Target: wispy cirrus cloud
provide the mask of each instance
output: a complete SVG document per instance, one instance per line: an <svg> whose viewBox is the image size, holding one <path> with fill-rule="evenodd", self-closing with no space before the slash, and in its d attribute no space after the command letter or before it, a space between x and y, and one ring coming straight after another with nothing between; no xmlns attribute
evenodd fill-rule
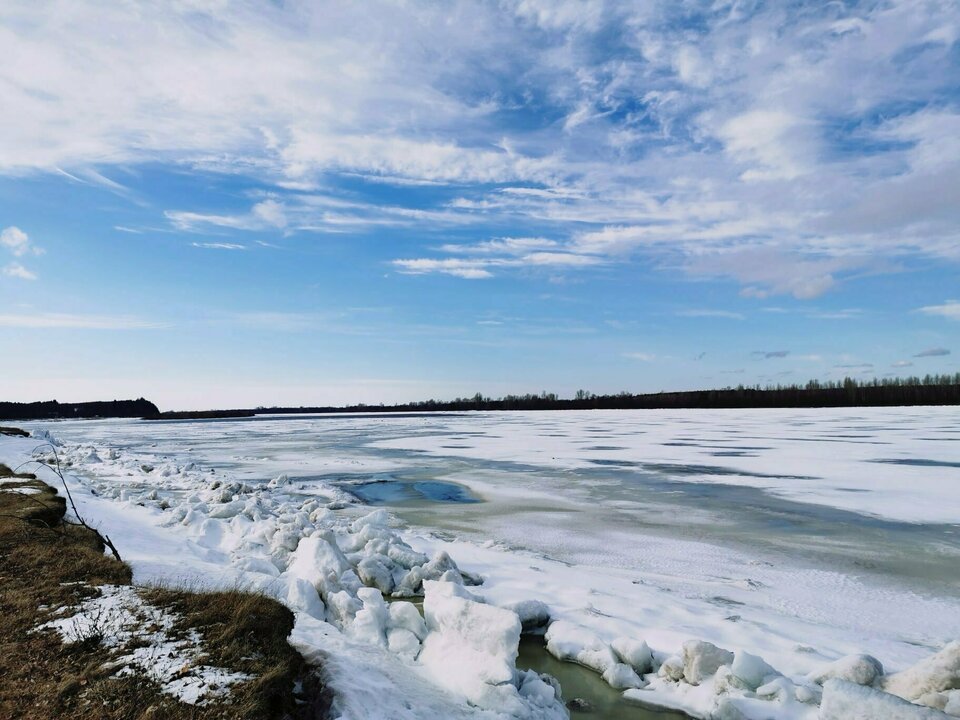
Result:
<svg viewBox="0 0 960 720"><path fill-rule="evenodd" d="M468 279L484 279L493 277L496 269L513 268L565 270L603 263L600 258L572 254L539 252L523 255L518 257L481 259L471 258L428 258L398 259L391 262L400 272L406 274L421 274L440 273Z"/></svg>
<svg viewBox="0 0 960 720"><path fill-rule="evenodd" d="M360 202L325 193L299 193L281 200L273 197L254 202L249 210L229 213L205 213L170 209L163 214L176 230L189 233L233 231L252 232L272 231L287 234L302 232L331 233L348 233L380 228L397 228L424 225L448 226L474 223L475 219L468 215L443 209L431 210L378 203Z"/></svg>
<svg viewBox="0 0 960 720"><path fill-rule="evenodd" d="M857 308L846 308L837 310L816 310L808 313L807 316L811 318L833 320L850 320L861 319L865 314L863 309Z"/></svg>
<svg viewBox="0 0 960 720"><path fill-rule="evenodd" d="M950 300L940 305L932 305L919 308L917 312L932 316L937 316L953 320L960 320L960 301Z"/></svg>
<svg viewBox="0 0 960 720"><path fill-rule="evenodd" d="M738 320L744 320L745 316L741 313L717 309L711 309L691 309L678 311L674 314L680 317L703 318L714 318Z"/></svg>
<svg viewBox="0 0 960 720"><path fill-rule="evenodd" d="M224 250L231 251L246 250L247 246L238 243L220 242L194 242L190 244L194 247L203 249Z"/></svg>
<svg viewBox="0 0 960 720"><path fill-rule="evenodd" d="M166 327L166 324L145 320L132 316L87 315L64 313L32 313L14 314L6 313L0 315L0 327L32 329L51 329L55 328L66 329L125 330L153 329Z"/></svg>
<svg viewBox="0 0 960 720"><path fill-rule="evenodd" d="M478 255L507 254L522 254L537 251L544 251L558 248L561 244L554 240L538 237L503 237L476 243L454 244L446 244L440 247L440 251L453 254Z"/></svg>
<svg viewBox="0 0 960 720"><path fill-rule="evenodd" d="M287 221L283 205L273 200L264 200L253 205L249 213L239 214L210 214L182 211L166 211L164 214L174 227L183 231L192 231L208 227L244 230L260 230L269 228L280 229L286 227Z"/></svg>
<svg viewBox="0 0 960 720"><path fill-rule="evenodd" d="M420 274L439 273L472 280L492 278L494 274L487 268L492 266L492 261L449 258L441 259L417 258L415 259L402 259L394 260L393 264L401 273L410 274Z"/></svg>

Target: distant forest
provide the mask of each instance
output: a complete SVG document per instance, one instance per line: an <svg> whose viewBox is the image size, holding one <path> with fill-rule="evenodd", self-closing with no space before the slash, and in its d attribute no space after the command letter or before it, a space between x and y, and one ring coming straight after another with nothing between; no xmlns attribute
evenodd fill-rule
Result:
<svg viewBox="0 0 960 720"><path fill-rule="evenodd" d="M721 389L634 394L627 392L599 395L580 389L572 399L559 398L555 393L511 395L496 399L477 394L472 397L447 401L429 400L388 406L359 404L345 407L256 408L255 414L285 414L363 412L406 412L502 410L638 409L832 407L861 406L940 405L960 405L960 373L952 374L859 381L849 377L839 382L810 380L806 385L740 386Z"/></svg>
<svg viewBox="0 0 960 720"><path fill-rule="evenodd" d="M140 397L136 400L120 400L78 403L60 403L55 400L27 403L0 402L0 420L34 420L114 417L115 418L132 418L153 417L159 415L159 409L152 403Z"/></svg>
<svg viewBox="0 0 960 720"><path fill-rule="evenodd" d="M960 405L960 372L953 375L928 375L924 377L892 378L863 381L847 378L838 382L812 380L804 385L773 385L748 387L741 385L714 390L698 390L636 394L623 392L612 395L597 395L580 389L573 398L561 398L553 393L543 392L538 395L510 395L494 399L478 393L472 397L453 400L427 400L396 405L352 405L347 407L257 408L255 414L366 412L425 412L447 410L642 410L692 408L829 407L846 407L908 405Z"/></svg>
<svg viewBox="0 0 960 720"><path fill-rule="evenodd" d="M581 389L573 398L560 398L554 393L511 395L494 399L480 394L450 401L430 400L392 405L359 404L344 406L262 407L250 409L160 412L154 404L144 399L80 403L60 403L53 401L30 403L0 402L0 420L25 420L109 417L159 419L184 419L249 417L266 414L360 413L416 413L437 411L619 409L670 409L828 407L936 405L960 405L960 373L861 381L849 378L836 382L810 381L804 385L746 386L728 387L722 389L634 394L625 392L600 396Z"/></svg>

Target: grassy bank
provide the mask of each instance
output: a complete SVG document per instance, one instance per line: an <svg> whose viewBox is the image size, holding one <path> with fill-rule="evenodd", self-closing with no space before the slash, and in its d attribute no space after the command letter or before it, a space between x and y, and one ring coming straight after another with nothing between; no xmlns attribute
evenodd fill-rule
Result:
<svg viewBox="0 0 960 720"><path fill-rule="evenodd" d="M33 719L70 718L204 720L216 718L326 718L330 700L315 668L309 668L287 641L294 619L288 608L266 596L239 591L204 593L181 589L131 587L131 567L105 554L102 542L92 530L63 521L67 505L55 489L28 474L18 474L0 464L0 717ZM201 695L194 705L169 692L172 685L191 682L191 676L211 667L242 679L219 694ZM172 681L156 679L149 664L124 661L134 655L151 658L150 644L159 636L166 642L153 653L160 662L169 648L191 647L192 660L177 669ZM136 628L123 636L107 612L91 616L89 608L121 591L124 597L135 598ZM67 633L38 627L74 617L84 619Z"/></svg>

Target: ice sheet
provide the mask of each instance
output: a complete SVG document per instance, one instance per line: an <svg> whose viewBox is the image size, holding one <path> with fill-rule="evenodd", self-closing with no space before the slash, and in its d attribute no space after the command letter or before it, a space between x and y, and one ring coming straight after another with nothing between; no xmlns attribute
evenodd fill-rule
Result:
<svg viewBox="0 0 960 720"><path fill-rule="evenodd" d="M484 577L479 593L490 604L508 608L532 599L545 603L552 618L580 626L607 644L623 638L647 643L661 663L694 638L758 656L795 683L840 656L869 652L890 671L901 670L960 635L960 589L948 570L960 559L956 412L955 408L871 410L589 413L491 413L398 418L270 418L247 421L154 424L126 421L27 424L62 438L81 508L109 531L141 580L187 576L215 584L252 583L294 598L290 562L302 536L332 531L349 559L361 547L369 583L400 585L402 567L380 568L377 533L350 525L366 510L342 489L348 484L392 476L399 482L453 482L466 487L485 502L395 507L411 526L399 526L391 556L448 553L462 572ZM371 682L397 717L408 717L411 692L428 704L417 707L429 714L446 702L450 717L484 712L432 681L428 667L347 634L320 620L315 606L298 614L296 641L309 653L340 652L330 669L347 717L362 717ZM704 717L719 708L712 680L700 688L651 675L646 688L627 691ZM361 580L350 570L329 587L319 577L309 579L345 629L361 605L347 602ZM724 700L748 715L754 701L777 717L815 717L816 705L732 696ZM11 463L37 443L2 438L0 460Z"/></svg>

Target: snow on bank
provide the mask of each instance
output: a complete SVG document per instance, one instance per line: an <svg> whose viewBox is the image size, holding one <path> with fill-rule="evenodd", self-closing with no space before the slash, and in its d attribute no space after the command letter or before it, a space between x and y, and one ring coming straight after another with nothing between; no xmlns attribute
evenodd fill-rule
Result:
<svg viewBox="0 0 960 720"><path fill-rule="evenodd" d="M203 639L193 628L176 638L173 631L179 619L175 613L151 605L142 599L134 588L129 586L101 586L99 595L84 601L73 615L57 619L40 626L37 630L51 629L57 631L65 643L80 643L94 640L117 655L108 663L117 677L132 675L144 676L157 683L161 691L189 704L201 704L229 695L231 686L249 680L251 676L202 663Z"/></svg>
<svg viewBox="0 0 960 720"><path fill-rule="evenodd" d="M343 495L330 486L296 483L281 475L267 483L237 480L184 459L146 462L103 444L61 446L61 458L72 464L70 480L82 511L108 528L139 580L192 580L221 585L243 583L262 588L298 611L294 640L309 658L319 660L327 670L343 717L434 717L561 718L567 714L550 679L515 668L521 629L547 624L548 649L558 657L588 666L629 698L680 708L699 718L816 718L825 677L856 681L870 673L849 657L831 670L824 666L841 656L862 653L867 638L798 621L785 626L744 621L733 613L704 615L702 601L665 593L625 570L573 566L526 553L399 530L383 509L358 518L361 508L344 506ZM885 642L895 668L923 653ZM27 454L36 442L2 440L0 453ZM425 620L405 599L425 593ZM953 698L938 690L931 701L949 708ZM385 604L382 593L397 599Z"/></svg>
<svg viewBox="0 0 960 720"><path fill-rule="evenodd" d="M356 512L338 513L328 507L343 508L334 489L321 498L300 496L285 475L255 486L229 480L192 464L148 464L107 447L58 445L57 449L77 504L88 522L107 527L132 567L136 582L163 581L199 586L247 586L263 590L290 606L298 616L292 640L308 659L322 666L336 695L333 708L345 718L389 718L416 720L424 717L553 720L569 716L554 686L535 673L516 669L520 624L514 636L501 634L499 646L485 648L489 664L499 662L503 672L487 676L479 683L458 686L458 673L445 661L460 626L471 626L484 638L488 625L518 616L471 598L425 622L414 604L400 599L387 606L381 592L361 581L377 582L398 598L421 595L430 581L452 586L480 580L458 570L456 563L442 551L430 557L411 548L390 525L390 516L382 510L357 519ZM20 464L38 444L36 440L14 441L1 438L0 456ZM427 644L435 666L415 660Z"/></svg>

